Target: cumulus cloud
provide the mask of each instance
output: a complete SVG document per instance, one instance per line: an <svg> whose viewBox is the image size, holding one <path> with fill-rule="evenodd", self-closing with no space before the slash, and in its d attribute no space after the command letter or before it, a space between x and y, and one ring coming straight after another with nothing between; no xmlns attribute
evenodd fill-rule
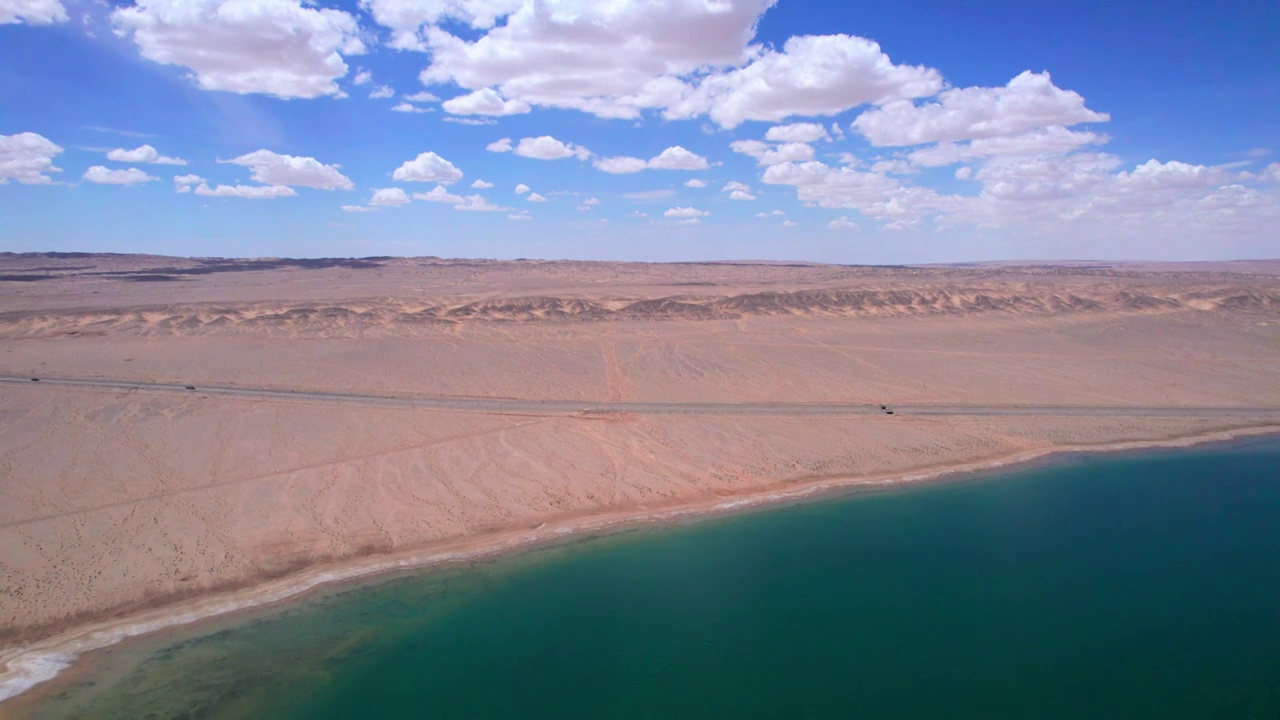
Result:
<svg viewBox="0 0 1280 720"><path fill-rule="evenodd" d="M844 215L828 223L828 228L836 230L858 230L859 226L854 222Z"/></svg>
<svg viewBox="0 0 1280 720"><path fill-rule="evenodd" d="M746 0L730 3L713 0L659 0L641 3L568 2L554 4L530 1L508 3L504 22L470 42L434 26L421 32L419 47L430 50L432 63L420 74L424 84L455 84L471 90L494 86L503 96L542 106L578 109L604 117L635 118L643 108L661 108L677 101L689 88L678 78L712 66L735 66L750 59L747 48L760 15L777 0Z"/></svg>
<svg viewBox="0 0 1280 720"><path fill-rule="evenodd" d="M47 25L57 23L67 22L69 18L64 7L59 0L0 0L0 25L7 24L16 24Z"/></svg>
<svg viewBox="0 0 1280 720"><path fill-rule="evenodd" d="M513 149L512 140L509 138L502 138L493 142L492 142L486 146L486 150L490 152L509 152Z"/></svg>
<svg viewBox="0 0 1280 720"><path fill-rule="evenodd" d="M425 84L454 84L469 90L492 88L504 97L538 106L575 109L609 118L636 118L646 109L661 111L669 120L707 115L724 127L734 127L746 120L778 120L795 115L832 115L860 104L934 95L943 85L940 75L930 68L895 65L874 41L845 35L791 37L780 50L752 42L759 19L777 0L654 0L650 2L540 2L536 0L493 0L477 3L446 0L364 0L378 22L392 29L392 46L429 51L432 61L419 77ZM441 28L442 20L470 23L481 32L475 39L464 39Z"/></svg>
<svg viewBox="0 0 1280 720"><path fill-rule="evenodd" d="M490 88L482 88L466 95L453 98L443 102L442 106L447 112L458 115L470 115L503 116L529 113L531 109L529 104L519 100L504 100L497 92Z"/></svg>
<svg viewBox="0 0 1280 720"><path fill-rule="evenodd" d="M434 108L425 108L416 106L408 102L401 102L391 107L391 110L395 112L408 113L417 113L417 114L434 112Z"/></svg>
<svg viewBox="0 0 1280 720"><path fill-rule="evenodd" d="M734 152L747 155L756 159L759 166L767 166L792 162L802 162L814 159L815 154L811 145L798 142L790 142L775 146L768 143L756 140L739 140L731 143L730 147Z"/></svg>
<svg viewBox="0 0 1280 720"><path fill-rule="evenodd" d="M450 193L444 186L439 185L427 193L414 193L413 198L418 200L448 204L461 211L507 211L513 208L497 206L491 203L485 198L478 194L463 196Z"/></svg>
<svg viewBox="0 0 1280 720"><path fill-rule="evenodd" d="M471 185L472 188L479 189L488 189L494 187L494 183L487 182L481 179L476 179Z"/></svg>
<svg viewBox="0 0 1280 720"><path fill-rule="evenodd" d="M356 18L347 12L305 4L299 0L138 0L134 6L116 8L110 16L118 34L133 40L143 57L158 63L189 68L200 88L238 93L260 93L285 98L311 98L342 93L335 81L347 74L348 68L342 56L364 53Z"/></svg>
<svg viewBox="0 0 1280 720"><path fill-rule="evenodd" d="M396 93L391 86L383 85L370 92L368 96L371 99L385 99L394 97Z"/></svg>
<svg viewBox="0 0 1280 720"><path fill-rule="evenodd" d="M797 223L791 220L786 220L781 223L781 226L790 228L792 227L796 227Z"/></svg>
<svg viewBox="0 0 1280 720"><path fill-rule="evenodd" d="M721 188L721 192L738 191L750 192L751 190L750 186L737 181L731 181Z"/></svg>
<svg viewBox="0 0 1280 720"><path fill-rule="evenodd" d="M680 146L673 146L664 150L657 156L651 159L648 164L650 168L656 169L679 170L699 170L708 168L707 159Z"/></svg>
<svg viewBox="0 0 1280 720"><path fill-rule="evenodd" d="M423 103L428 102L436 102L440 100L440 98L430 92L420 91L403 97L404 99L411 102Z"/></svg>
<svg viewBox="0 0 1280 720"><path fill-rule="evenodd" d="M313 158L279 154L265 149L261 149L224 162L249 167L254 181L267 185L298 186L329 190L340 189L353 189L354 183L340 172L337 165L326 165Z"/></svg>
<svg viewBox="0 0 1280 720"><path fill-rule="evenodd" d="M468 25L474 29L483 29L492 27L498 19L518 9L522 4L522 0L361 0L360 6L372 14L377 23L392 30L390 47L403 50L426 50L420 32L424 26L438 24L444 21L453 21Z"/></svg>
<svg viewBox="0 0 1280 720"><path fill-rule="evenodd" d="M1056 88L1047 72L1037 74L1025 71L1000 88L971 87L944 90L936 100L917 105L908 100L895 101L864 112L853 121L852 128L860 132L875 146L898 146L1012 136L1040 127L1109 121L1110 115L1086 109L1084 98L1075 92Z"/></svg>
<svg viewBox="0 0 1280 720"><path fill-rule="evenodd" d="M547 198L539 193L533 192L527 196L526 200L530 202L540 203L547 202Z"/></svg>
<svg viewBox="0 0 1280 720"><path fill-rule="evenodd" d="M373 212L379 209L377 208L367 206L351 205L342 205L341 209L346 212Z"/></svg>
<svg viewBox="0 0 1280 720"><path fill-rule="evenodd" d="M407 193L402 188L389 188L375 189L369 202L369 206L382 207L395 207L410 203L411 201Z"/></svg>
<svg viewBox="0 0 1280 720"><path fill-rule="evenodd" d="M192 174L176 176L173 179L177 193L191 193L195 185L196 186L207 182L200 176Z"/></svg>
<svg viewBox="0 0 1280 720"><path fill-rule="evenodd" d="M747 120L779 121L792 116L830 116L863 104L901 100L909 104L911 98L932 96L943 87L942 77L936 70L921 66L895 65L874 41L859 37L839 34L815 36L792 36L780 50L754 46L752 62L742 67L709 75L687 96L665 111L668 118L688 118L705 113L723 127L732 128Z"/></svg>
<svg viewBox="0 0 1280 720"><path fill-rule="evenodd" d="M819 123L796 123L787 125L778 125L770 128L766 133L766 140L782 143L811 143L820 140L829 140L830 136L824 126Z"/></svg>
<svg viewBox="0 0 1280 720"><path fill-rule="evenodd" d="M748 192L740 190L735 190L729 196L731 200L748 201L757 200L756 196L751 194Z"/></svg>
<svg viewBox="0 0 1280 720"><path fill-rule="evenodd" d="M54 182L48 173L62 171L53 165L53 158L63 152L63 148L41 135L29 131L12 135L0 135L0 185L5 184L12 180L22 184L48 184Z"/></svg>
<svg viewBox="0 0 1280 720"><path fill-rule="evenodd" d="M177 158L163 156L150 144L145 144L132 150L117 148L107 152L107 158L112 161L132 163L144 163L178 165L186 165L187 161Z"/></svg>
<svg viewBox="0 0 1280 720"><path fill-rule="evenodd" d="M686 218L688 219L677 220L676 223L683 225L693 225L700 224L701 222L700 218Z"/></svg>
<svg viewBox="0 0 1280 720"><path fill-rule="evenodd" d="M753 195L750 187L738 181L731 181L722 188L722 192L730 192L730 199L746 201L758 199Z"/></svg>
<svg viewBox="0 0 1280 720"><path fill-rule="evenodd" d="M447 185L459 180L463 175L462 171L445 159L433 152L423 152L413 160L405 162L393 172L393 179L399 181L428 182L435 182Z"/></svg>
<svg viewBox="0 0 1280 720"><path fill-rule="evenodd" d="M691 188L706 188L706 183L702 180L695 178L689 180L684 183L685 186Z"/></svg>
<svg viewBox="0 0 1280 720"><path fill-rule="evenodd" d="M527 184L521 183L514 188L514 192L519 195L530 192L531 188Z"/></svg>
<svg viewBox="0 0 1280 720"><path fill-rule="evenodd" d="M352 84L358 86L364 85L370 83L372 80L372 74L369 70L360 69L355 75L352 80Z"/></svg>
<svg viewBox="0 0 1280 720"><path fill-rule="evenodd" d="M595 206L600 204L602 202L597 198L591 197L583 202L583 205L588 206Z"/></svg>
<svg viewBox="0 0 1280 720"><path fill-rule="evenodd" d="M614 156L616 157L601 158L593 163L596 168L604 172L615 174L629 174L643 171L649 167L649 162L641 158L626 156Z"/></svg>
<svg viewBox="0 0 1280 720"><path fill-rule="evenodd" d="M664 217L671 218L699 218L711 215L710 212L704 211L691 207L674 207L664 211Z"/></svg>
<svg viewBox="0 0 1280 720"><path fill-rule="evenodd" d="M709 167L707 159L680 146L673 146L666 149L656 156L648 160L627 156L619 156L599 159L594 163L595 167L605 172L616 174L626 174L639 172L646 169L685 170L699 170ZM696 184L689 187L698 187Z"/></svg>
<svg viewBox="0 0 1280 720"><path fill-rule="evenodd" d="M514 149L515 154L524 157L545 160L561 159L571 157L575 157L581 160L587 159L591 154L586 148L569 143L565 143L550 136L541 136L534 138L527 137L522 139ZM490 144L490 148L497 144ZM494 150L500 152L503 150Z"/></svg>
<svg viewBox="0 0 1280 720"><path fill-rule="evenodd" d="M150 175L141 169L133 168L115 170L100 166L92 166L86 170L83 176L84 180L95 183L102 184L130 185L158 180L159 178Z"/></svg>
<svg viewBox="0 0 1280 720"><path fill-rule="evenodd" d="M452 205L457 205L465 202L465 197L458 195L449 193L443 185L439 185L427 193L414 193L412 198L423 201L444 203Z"/></svg>
<svg viewBox="0 0 1280 720"><path fill-rule="evenodd" d="M1103 144L1108 141L1107 136L1091 132L1072 131L1060 126L1051 126L1015 136L978 139L963 143L943 142L913 151L906 157L911 164L923 167L941 167L984 157L1016 155L1062 154L1089 145Z"/></svg>
<svg viewBox="0 0 1280 720"><path fill-rule="evenodd" d="M247 199L271 199L296 196L296 192L291 187L264 185L254 186L234 185L236 186L218 185L212 188L207 184L202 183L195 188L194 193L199 196L216 197L233 197Z"/></svg>

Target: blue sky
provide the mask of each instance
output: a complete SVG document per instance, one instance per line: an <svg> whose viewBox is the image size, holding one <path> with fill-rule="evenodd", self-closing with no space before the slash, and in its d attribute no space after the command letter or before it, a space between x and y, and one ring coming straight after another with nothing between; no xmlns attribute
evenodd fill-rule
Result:
<svg viewBox="0 0 1280 720"><path fill-rule="evenodd" d="M555 1L513 0L382 0L303 4L293 0L144 0L139 4L72 0L0 0L0 249L254 256L415 255L664 260L758 258L867 263L1018 259L1213 259L1280 256L1280 55L1274 47L1280 8L1275 2L1047 3L988 2L975 9L950 2L857 3L748 0Z"/></svg>

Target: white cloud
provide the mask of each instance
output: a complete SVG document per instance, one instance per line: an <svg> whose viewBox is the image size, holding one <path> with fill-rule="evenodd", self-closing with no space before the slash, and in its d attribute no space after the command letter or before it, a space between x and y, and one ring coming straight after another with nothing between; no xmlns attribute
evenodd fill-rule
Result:
<svg viewBox="0 0 1280 720"><path fill-rule="evenodd" d="M414 193L413 198L418 200L456 205L465 203L466 199L462 196L449 193L443 185L439 185L427 193Z"/></svg>
<svg viewBox="0 0 1280 720"><path fill-rule="evenodd" d="M237 185L233 186L219 185L213 188L206 184L202 183L194 191L196 195L211 197L235 197L247 199L273 199L281 197L291 197L297 194L292 188L285 186L274 186L270 185L250 186Z"/></svg>
<svg viewBox="0 0 1280 720"><path fill-rule="evenodd" d="M478 118L455 116L446 116L441 119L445 122L462 125L475 126L487 126L496 125L497 121L491 118Z"/></svg>
<svg viewBox="0 0 1280 720"><path fill-rule="evenodd" d="M683 184L687 187L694 188L706 188L706 183L702 180L695 178L687 181Z"/></svg>
<svg viewBox="0 0 1280 720"><path fill-rule="evenodd" d="M420 76L425 84L455 84L470 90L493 86L505 96L535 105L578 109L605 117L635 118L643 108L661 108L679 100L689 89L677 76L692 74L710 66L734 66L749 59L747 48L759 16L777 0L743 0L732 3L715 0L655 0L651 2L557 2L508 2L506 21L471 42L436 27L426 28L419 46L431 51L431 64ZM374 4L395 0L369 0Z"/></svg>
<svg viewBox="0 0 1280 720"><path fill-rule="evenodd" d="M810 143L831 138L823 124L817 123L795 123L787 125L778 125L770 128L766 133L766 140L783 143Z"/></svg>
<svg viewBox="0 0 1280 720"><path fill-rule="evenodd" d="M757 200L756 196L741 190L734 190L730 195L730 200L748 201Z"/></svg>
<svg viewBox="0 0 1280 720"><path fill-rule="evenodd" d="M486 146L486 150L490 152L510 152L512 149L512 140L509 138L502 138L493 142Z"/></svg>
<svg viewBox="0 0 1280 720"><path fill-rule="evenodd" d="M1056 88L1047 72L1038 74L1025 71L1000 88L973 87L949 89L939 94L938 100L916 105L908 100L892 102L864 112L853 121L852 128L862 133L876 146L896 146L1012 136L1040 127L1109 121L1109 115L1086 109L1083 98L1076 92Z"/></svg>
<svg viewBox="0 0 1280 720"><path fill-rule="evenodd" d="M342 56L365 52L356 18L347 12L305 5L299 0L138 0L136 5L115 9L110 16L118 34L133 39L143 57L161 64L188 67L201 88L239 93L262 93L284 98L311 98L342 93L335 80L346 75L348 68Z"/></svg>
<svg viewBox="0 0 1280 720"><path fill-rule="evenodd" d="M340 208L346 212L373 212L379 209L378 208L366 206L350 205L344 205Z"/></svg>
<svg viewBox="0 0 1280 720"><path fill-rule="evenodd" d="M505 97L537 106L570 108L609 118L637 118L644 109L660 110L670 119L707 115L728 128L749 119L779 120L792 115L831 115L864 103L933 95L943 86L939 73L929 68L894 65L873 41L842 35L792 37L781 50L752 42L759 19L777 0L654 0L650 2L540 2L536 0L491 0L477 4L451 0L365 0L378 22L393 29L392 46L430 51L431 63L419 76L426 85L454 84L469 90L493 88ZM441 18L475 23L472 28L487 30L471 41L454 35L439 27Z"/></svg>
<svg viewBox="0 0 1280 720"><path fill-rule="evenodd" d="M447 19L468 25L474 29L491 28L497 20L520 7L523 0L361 0L360 6L370 12L378 23L392 30L391 47L403 50L426 50L419 31L426 25L436 25Z"/></svg>
<svg viewBox="0 0 1280 720"><path fill-rule="evenodd" d="M382 99L394 97L396 93L394 89L387 85L383 85L370 92L368 96L371 99Z"/></svg>
<svg viewBox="0 0 1280 720"><path fill-rule="evenodd" d="M785 215L785 212L780 210L775 210L768 212L759 212L754 215L758 218L767 218L775 216L781 216Z"/></svg>
<svg viewBox="0 0 1280 720"><path fill-rule="evenodd" d="M83 179L93 183L104 184L130 185L158 180L159 178L150 175L138 168L133 168L114 170L101 166L92 166L83 174Z"/></svg>
<svg viewBox="0 0 1280 720"><path fill-rule="evenodd" d="M340 189L353 189L354 183L340 172L337 165L326 165L313 158L278 154L262 149L224 162L251 168L251 178L255 181L266 185L299 186L329 190Z"/></svg>
<svg viewBox="0 0 1280 720"><path fill-rule="evenodd" d="M410 95L404 96L404 99L411 102L417 102L421 103L430 102L437 102L441 99L430 92L420 91Z"/></svg>
<svg viewBox="0 0 1280 720"><path fill-rule="evenodd" d="M55 156L63 152L63 148L37 133L25 132L12 135L0 135L0 185L7 184L11 179L23 184L48 184L53 182L48 173L61 172L60 168L55 167L52 160Z"/></svg>
<svg viewBox="0 0 1280 720"><path fill-rule="evenodd" d="M648 164L650 168L656 169L679 170L699 170L708 168L708 163L706 159L680 146L673 146L667 148L658 155L650 160Z"/></svg>
<svg viewBox="0 0 1280 720"><path fill-rule="evenodd" d="M1280 182L1280 163L1270 163L1260 174L1260 178L1265 181L1274 182Z"/></svg>
<svg viewBox="0 0 1280 720"><path fill-rule="evenodd" d="M515 194L523 194L528 192L532 189L529 186L523 183L519 183L514 189Z"/></svg>
<svg viewBox="0 0 1280 720"><path fill-rule="evenodd" d="M860 227L846 216L842 216L828 223L828 228L836 230L858 230Z"/></svg>
<svg viewBox="0 0 1280 720"><path fill-rule="evenodd" d="M625 156L602 158L594 163L595 167L605 172L616 174L626 174L639 172L646 169L685 170L697 170L706 169L709 165L706 159L680 146L673 146L667 148L658 155L646 161L640 158ZM688 185L693 188L699 185Z"/></svg>
<svg viewBox="0 0 1280 720"><path fill-rule="evenodd" d="M627 174L639 172L648 168L650 164L645 159L627 156L616 156L618 157L601 158L593 163L596 168L604 172L615 174Z"/></svg>
<svg viewBox="0 0 1280 720"><path fill-rule="evenodd" d="M355 75L352 80L352 84L356 86L366 85L372 81L372 74L369 70L360 69Z"/></svg>
<svg viewBox="0 0 1280 720"><path fill-rule="evenodd" d="M0 25L25 23L35 25L44 25L67 22L69 18L64 7L59 0L0 0Z"/></svg>
<svg viewBox="0 0 1280 720"><path fill-rule="evenodd" d="M838 123L834 122L830 125L831 132L835 139L839 140L844 139L845 135L843 130Z"/></svg>
<svg viewBox="0 0 1280 720"><path fill-rule="evenodd" d="M392 107L391 110L395 112L408 113L429 113L434 111L434 108L426 108L415 106L408 102L400 102Z"/></svg>
<svg viewBox="0 0 1280 720"><path fill-rule="evenodd" d="M784 143L775 147L759 140L741 140L730 143L730 147L734 152L748 155L756 159L759 166L767 166L792 162L802 162L814 159L815 154L811 145L797 142Z"/></svg>
<svg viewBox="0 0 1280 720"><path fill-rule="evenodd" d="M674 207L664 211L664 217L673 218L697 218L709 216L710 212L699 210L692 207Z"/></svg>
<svg viewBox="0 0 1280 720"><path fill-rule="evenodd" d="M932 96L944 86L941 76L936 70L921 66L894 65L876 42L860 37L838 34L814 36L795 36L788 38L781 51L755 45L751 63L743 67L709 75L685 98L666 111L668 118L688 118L705 113L723 127L732 128L747 120L779 121L792 116L830 116L863 104Z"/></svg>
<svg viewBox="0 0 1280 720"><path fill-rule="evenodd" d="M531 109L530 104L517 100L504 100L497 92L490 88L482 88L469 94L453 98L442 103L442 107L448 112L459 115L471 115L504 116L529 113Z"/></svg>
<svg viewBox="0 0 1280 720"><path fill-rule="evenodd" d="M781 226L790 228L791 227L796 227L797 223L791 220L786 220L781 223Z"/></svg>
<svg viewBox="0 0 1280 720"><path fill-rule="evenodd" d="M459 180L464 174L456 166L433 152L423 152L413 160L405 162L393 172L393 179L399 181L428 182L436 182L447 185Z"/></svg>
<svg viewBox="0 0 1280 720"><path fill-rule="evenodd" d="M698 218L687 218L689 219L678 220L676 224L687 225L693 225L700 224L701 220Z"/></svg>
<svg viewBox="0 0 1280 720"><path fill-rule="evenodd" d="M919 169L904 160L893 158L895 159L885 159L879 160L872 164L869 169L872 173L885 174L913 174L919 172Z"/></svg>
<svg viewBox="0 0 1280 720"><path fill-rule="evenodd" d="M192 174L174 176L175 189L177 193L188 193L192 192L193 187L197 185L204 184L205 180L200 176Z"/></svg>
<svg viewBox="0 0 1280 720"><path fill-rule="evenodd" d="M597 198L591 197L583 202L583 205L589 206L593 206L601 204L601 201Z"/></svg>
<svg viewBox="0 0 1280 720"><path fill-rule="evenodd" d="M488 189L494 187L494 183L487 182L481 179L476 179L471 185L472 188L479 189Z"/></svg>
<svg viewBox="0 0 1280 720"><path fill-rule="evenodd" d="M463 204L457 205L454 208L461 211L476 211L485 212L508 211L513 209L509 207L499 206L490 203L484 198L478 194L466 196Z"/></svg>
<svg viewBox="0 0 1280 720"><path fill-rule="evenodd" d="M938 167L990 156L1056 154L1066 153L1083 146L1106 143L1108 139L1105 135L1089 132L1071 131L1059 125L1033 130L1025 134L1003 137L977 139L966 143L943 142L911 152L907 158L912 164L923 167Z"/></svg>
<svg viewBox="0 0 1280 720"><path fill-rule="evenodd" d="M547 202L547 198L540 194L535 192L531 192L527 197L526 200L530 202L540 203Z"/></svg>
<svg viewBox="0 0 1280 720"><path fill-rule="evenodd" d="M542 136L534 138L527 137L520 140L514 150L515 154L524 157L545 160L561 159L571 157L576 157L580 160L585 160L590 156L590 152L585 148L568 143L562 142L550 136Z"/></svg>
<svg viewBox="0 0 1280 720"><path fill-rule="evenodd" d="M410 197L402 188L389 188L375 189L369 203L370 206L384 207L394 207L403 205L411 202Z"/></svg>
<svg viewBox="0 0 1280 720"><path fill-rule="evenodd" d="M508 219L513 220L531 220L532 218L528 210L523 210L519 211L519 212L507 215Z"/></svg>
<svg viewBox="0 0 1280 720"><path fill-rule="evenodd" d="M130 151L119 147L110 151L106 155L109 160L120 162L135 163L144 163L178 165L186 165L187 161L177 158L161 156L155 148L147 143Z"/></svg>
<svg viewBox="0 0 1280 720"><path fill-rule="evenodd" d="M626 217L632 218L636 218L636 219L649 217L647 213L639 211L634 211Z"/></svg>
<svg viewBox="0 0 1280 720"><path fill-rule="evenodd" d="M731 181L721 188L722 192L736 191L751 192L750 186L737 181Z"/></svg>

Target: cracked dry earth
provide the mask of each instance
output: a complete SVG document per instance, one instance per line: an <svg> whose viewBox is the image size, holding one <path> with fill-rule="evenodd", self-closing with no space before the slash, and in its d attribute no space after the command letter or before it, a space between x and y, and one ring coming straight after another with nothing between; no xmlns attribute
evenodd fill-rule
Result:
<svg viewBox="0 0 1280 720"><path fill-rule="evenodd" d="M867 268L816 265L547 263L384 259L349 261L219 261L129 256L5 256L0 261L0 280L0 374L349 392L596 401L942 403L1240 408L1237 416L974 417L594 414L579 416L458 412L304 400L244 398L25 384L0 385L0 645L26 642L80 622L276 577L315 565L587 516L680 506L836 478L881 478L1054 448L1173 438L1277 423L1248 410L1280 407L1280 266L1270 263L1170 266Z"/></svg>

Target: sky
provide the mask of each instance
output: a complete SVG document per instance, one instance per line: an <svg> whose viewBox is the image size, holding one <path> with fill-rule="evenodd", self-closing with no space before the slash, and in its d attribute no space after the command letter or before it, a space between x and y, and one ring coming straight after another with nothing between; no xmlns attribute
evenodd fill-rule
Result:
<svg viewBox="0 0 1280 720"><path fill-rule="evenodd" d="M1005 2L794 0L186 0L0 0L0 250L130 252L193 256L412 256L648 260L772 259L851 263L916 263L991 260L1199 260L1280 257L1280 2Z"/></svg>

